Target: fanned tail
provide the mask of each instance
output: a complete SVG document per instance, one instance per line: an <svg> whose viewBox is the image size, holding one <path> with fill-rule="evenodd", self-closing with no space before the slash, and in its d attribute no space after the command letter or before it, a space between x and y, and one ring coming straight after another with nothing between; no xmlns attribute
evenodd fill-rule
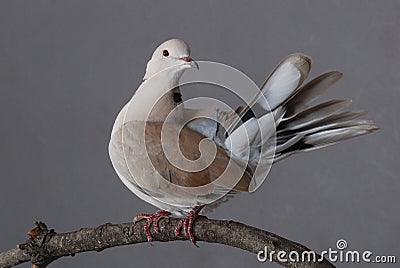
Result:
<svg viewBox="0 0 400 268"><path fill-rule="evenodd" d="M358 118L367 113L364 111L342 111L351 104L351 100L343 99L337 99L324 102L311 106L309 105L338 81L343 75L335 70L321 75L306 84L294 92L282 105L286 111L285 115L277 128L277 142L276 153L274 162L281 160L295 153L310 151L332 145L344 140L370 133L378 129L375 125L373 121Z"/></svg>
<svg viewBox="0 0 400 268"><path fill-rule="evenodd" d="M335 84L343 75L337 71L332 71L325 73L302 85L311 70L311 59L305 55L297 53L288 56L276 67L261 88L261 94L266 98L268 106L263 101L259 101L243 109L240 116L244 124L238 127L232 126L234 130L227 139L226 145L234 155L242 157L245 150L244 139L249 135L251 147L250 156L257 156L263 153L258 150L260 143L266 144L254 138L259 130L257 124L264 130L276 127L276 140L270 144L276 144L274 163L295 153L309 151L325 147L355 137L370 133L378 129L372 121L359 118L367 112L346 110L351 104L351 100L345 99L335 99L313 104L318 98ZM260 124L263 118L272 112L276 122L270 122L266 119L264 124ZM256 119L252 109L261 109L265 111L263 116Z"/></svg>

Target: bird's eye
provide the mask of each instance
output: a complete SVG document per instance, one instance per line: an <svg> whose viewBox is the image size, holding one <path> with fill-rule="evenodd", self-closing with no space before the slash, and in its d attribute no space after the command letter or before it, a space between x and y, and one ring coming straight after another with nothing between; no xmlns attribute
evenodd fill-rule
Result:
<svg viewBox="0 0 400 268"><path fill-rule="evenodd" d="M168 57L169 55L169 54L168 50L163 50L163 56Z"/></svg>

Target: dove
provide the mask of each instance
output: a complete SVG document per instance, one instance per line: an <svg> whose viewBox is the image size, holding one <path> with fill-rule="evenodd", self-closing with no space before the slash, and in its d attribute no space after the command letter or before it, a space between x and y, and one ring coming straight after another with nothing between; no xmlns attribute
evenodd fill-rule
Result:
<svg viewBox="0 0 400 268"><path fill-rule="evenodd" d="M190 48L183 40L171 39L157 47L147 65L143 81L132 97L121 110L116 118L111 134L109 145L109 155L113 166L119 178L138 197L160 209L152 214L139 214L133 220L146 220L144 228L148 241L152 240L150 229L152 225L155 232L159 232L158 220L172 216L182 217L174 232L178 237L182 229L184 236L196 245L193 233L193 223L197 217L227 201L237 193L252 192L255 188L254 184L258 166L266 167L296 153L310 151L332 145L344 140L369 133L377 129L373 121L358 118L366 112L345 110L352 101L345 99L335 99L315 104L315 100L335 84L343 75L337 71L327 72L304 84L311 68L311 58L299 53L289 55L280 62L257 92L254 101L246 106L241 106L234 110L225 110L215 107L200 109L187 108L182 100L179 82L184 72L189 69L195 71L199 69L198 63L191 58ZM261 113L254 112L260 109Z"/></svg>

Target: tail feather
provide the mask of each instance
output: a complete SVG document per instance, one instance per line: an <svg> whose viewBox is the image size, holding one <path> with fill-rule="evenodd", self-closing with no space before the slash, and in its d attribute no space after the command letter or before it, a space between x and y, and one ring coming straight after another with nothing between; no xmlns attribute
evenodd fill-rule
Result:
<svg viewBox="0 0 400 268"><path fill-rule="evenodd" d="M258 106L262 110L264 114L281 107L283 102L293 95L302 84L308 75L311 67L311 58L303 54L297 53L288 56L280 62L268 77L262 86L261 86L259 94L255 96L254 101L239 111L239 117L242 121L246 121L255 116L252 110L253 109L257 110ZM233 122L227 129L226 133L230 133L238 127L240 120ZM264 102L267 101L268 105Z"/></svg>
<svg viewBox="0 0 400 268"><path fill-rule="evenodd" d="M309 125L313 124L329 117L345 108L351 104L351 100L345 99L336 99L321 103L310 108L308 108L302 111L295 116L290 119L286 119L284 116L283 122L279 125L278 131L296 130L297 129L303 128Z"/></svg>
<svg viewBox="0 0 400 268"><path fill-rule="evenodd" d="M275 153L279 153L283 152L300 141L300 140L304 138L304 135L300 134L296 135L294 135L291 137L285 140L283 143L277 144L275 151Z"/></svg>
<svg viewBox="0 0 400 268"><path fill-rule="evenodd" d="M297 53L288 56L283 60L279 64L267 79L261 88L261 90L268 102L269 107L264 106L265 102L258 103L266 110L273 110L277 107L290 96L296 91L306 78L309 73L311 66L311 59L305 55Z"/></svg>
<svg viewBox="0 0 400 268"><path fill-rule="evenodd" d="M292 96L283 104L287 109L285 117L289 119L295 116L300 112L306 109L310 103L324 93L329 89L342 77L342 73L336 71L332 71L323 74L319 76L307 83L303 86L294 92Z"/></svg>
<svg viewBox="0 0 400 268"><path fill-rule="evenodd" d="M317 132L313 134L309 135L304 138L304 142L308 144L315 145L307 150L316 149L315 146L326 146L332 144L355 137L366 134L378 129L378 128L373 125L369 124L363 124L349 127L345 127L334 129L330 129L322 131Z"/></svg>
<svg viewBox="0 0 400 268"><path fill-rule="evenodd" d="M317 125L321 125L335 123L343 122L355 119L368 113L364 110L358 110L356 111L348 111L332 114L334 115L329 116L313 125L313 124L308 127L312 127Z"/></svg>
<svg viewBox="0 0 400 268"><path fill-rule="evenodd" d="M370 120L352 120L348 121L340 122L335 122L328 124L322 124L318 126L308 129L299 132L298 134L307 135L308 135L326 130L333 129L350 127L357 126L373 126L374 122Z"/></svg>

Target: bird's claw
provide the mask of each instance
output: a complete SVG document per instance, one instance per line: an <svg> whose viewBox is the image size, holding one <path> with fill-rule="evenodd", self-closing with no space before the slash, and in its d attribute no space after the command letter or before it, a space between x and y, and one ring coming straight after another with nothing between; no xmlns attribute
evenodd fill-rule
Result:
<svg viewBox="0 0 400 268"><path fill-rule="evenodd" d="M144 229L148 242L152 242L152 237L150 231L150 227L153 223L154 232L159 233L159 228L158 223L160 219L165 218L169 218L170 214L169 212L163 210L159 210L153 214L140 214L134 217L134 222L141 221L139 220L146 219L146 222L144 226Z"/></svg>
<svg viewBox="0 0 400 268"><path fill-rule="evenodd" d="M199 215L199 213L202 207L197 207L188 213L186 217L180 220L176 228L175 229L175 235L178 236L180 235L180 231L183 227L184 234L186 238L192 242L197 248L198 246L195 239L195 238L193 234L193 224L196 219Z"/></svg>

